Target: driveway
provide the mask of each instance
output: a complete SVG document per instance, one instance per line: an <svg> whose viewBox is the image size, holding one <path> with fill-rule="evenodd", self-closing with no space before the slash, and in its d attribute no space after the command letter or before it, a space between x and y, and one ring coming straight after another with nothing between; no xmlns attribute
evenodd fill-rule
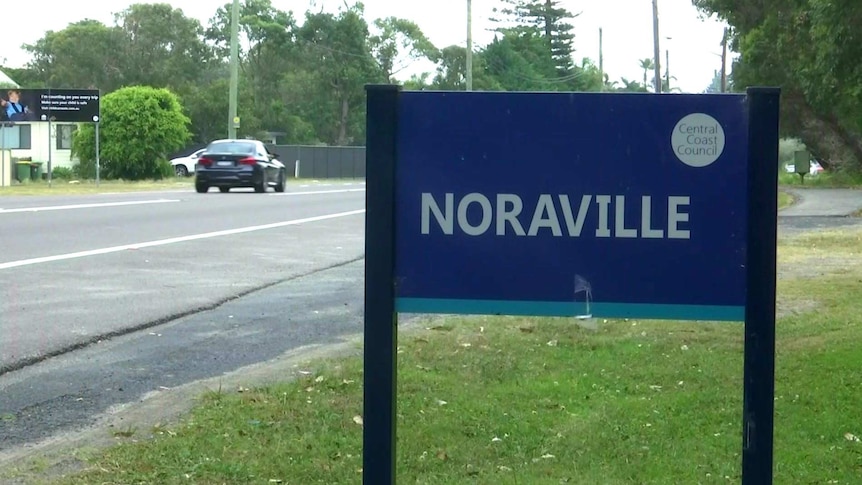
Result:
<svg viewBox="0 0 862 485"><path fill-rule="evenodd" d="M781 211L779 215L783 217L846 217L862 209L862 190L852 189L795 189L781 189L795 196L796 202L791 206Z"/></svg>
<svg viewBox="0 0 862 485"><path fill-rule="evenodd" d="M793 235L801 232L852 227L862 227L862 218L852 217L852 213L862 210L862 190L854 189L801 189L797 188L789 189L781 188L792 195L797 199L793 205L778 212L779 235Z"/></svg>

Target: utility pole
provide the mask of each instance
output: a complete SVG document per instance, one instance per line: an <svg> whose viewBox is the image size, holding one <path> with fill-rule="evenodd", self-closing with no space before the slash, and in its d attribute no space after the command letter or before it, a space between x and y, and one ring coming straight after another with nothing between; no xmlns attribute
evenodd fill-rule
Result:
<svg viewBox="0 0 862 485"><path fill-rule="evenodd" d="M660 56L659 26L658 9L658 0L653 0L653 23L654 45L654 59L655 93L661 93L661 79Z"/></svg>
<svg viewBox="0 0 862 485"><path fill-rule="evenodd" d="M726 94L727 86L727 79L726 64L727 50L728 32L728 28L725 28L724 31L723 38L721 43L722 47L722 53L721 60L722 58L721 83L721 92Z"/></svg>
<svg viewBox="0 0 862 485"><path fill-rule="evenodd" d="M473 87L473 64L472 60L473 52L472 29L472 0L466 0L467 4L467 33L466 64L466 91L472 91Z"/></svg>
<svg viewBox="0 0 862 485"><path fill-rule="evenodd" d="M239 0L233 0L232 8L231 21L230 56L230 75L229 98L228 137L232 139L236 138L237 121L238 87L238 66L239 62L238 55L238 39L239 7Z"/></svg>
<svg viewBox="0 0 862 485"><path fill-rule="evenodd" d="M599 29L599 68L601 80L600 92L605 90L605 80L603 66L603 31L601 27Z"/></svg>

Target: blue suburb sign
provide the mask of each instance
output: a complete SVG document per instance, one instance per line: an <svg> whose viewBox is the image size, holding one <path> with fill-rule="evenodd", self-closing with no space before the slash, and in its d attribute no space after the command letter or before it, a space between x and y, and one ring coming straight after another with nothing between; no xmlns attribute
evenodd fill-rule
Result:
<svg viewBox="0 0 862 485"><path fill-rule="evenodd" d="M622 95L618 94L402 92L398 104L395 185L395 311L406 313L490 314L743 321L746 302L746 249L748 201L748 112L745 95Z"/></svg>

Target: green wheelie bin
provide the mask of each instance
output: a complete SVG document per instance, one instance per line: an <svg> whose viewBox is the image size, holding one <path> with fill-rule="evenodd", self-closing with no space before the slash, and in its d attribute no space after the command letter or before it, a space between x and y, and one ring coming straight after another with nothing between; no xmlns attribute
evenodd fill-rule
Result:
<svg viewBox="0 0 862 485"><path fill-rule="evenodd" d="M29 161L20 161L20 160L15 163L16 167L15 174L16 174L16 178L19 182L23 183L31 178L31 169Z"/></svg>

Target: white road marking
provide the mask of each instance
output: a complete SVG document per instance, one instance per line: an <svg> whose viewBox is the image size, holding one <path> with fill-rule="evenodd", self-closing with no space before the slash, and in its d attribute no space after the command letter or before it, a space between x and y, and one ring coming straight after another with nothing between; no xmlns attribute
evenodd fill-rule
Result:
<svg viewBox="0 0 862 485"><path fill-rule="evenodd" d="M129 250L135 250L192 241L259 231L332 219L365 213L365 209L337 213L262 225L252 226L178 237L104 248L22 260L0 263L0 270L9 269L17 267L102 255Z"/></svg>
<svg viewBox="0 0 862 485"><path fill-rule="evenodd" d="M357 192L363 192L367 189L361 188L363 189L348 189L326 190L316 191L294 192L273 193L269 193L269 195L274 196L290 196L303 195L326 194L342 193Z"/></svg>
<svg viewBox="0 0 862 485"><path fill-rule="evenodd" d="M20 208L4 209L0 209L0 214L49 211L94 208L151 204L164 203L171 203L180 202L180 200L172 199L153 199L151 200L144 200L117 202L101 203L79 204L55 206L47 206Z"/></svg>

